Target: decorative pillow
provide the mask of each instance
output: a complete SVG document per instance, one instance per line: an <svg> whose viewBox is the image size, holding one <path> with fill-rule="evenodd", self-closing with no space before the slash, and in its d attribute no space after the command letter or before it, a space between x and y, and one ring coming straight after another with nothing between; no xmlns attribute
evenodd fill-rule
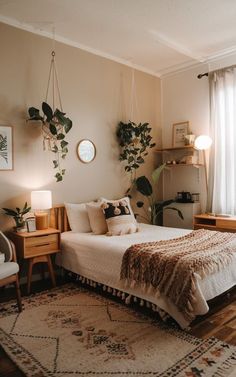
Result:
<svg viewBox="0 0 236 377"><path fill-rule="evenodd" d="M108 232L108 229L106 221L105 216L102 209L101 208L101 202L99 203L90 203L86 204L86 207L88 214L90 225L93 233L98 235L100 234L104 234Z"/></svg>
<svg viewBox="0 0 236 377"><path fill-rule="evenodd" d="M108 229L108 235L114 236L116 235L120 235L134 233L138 231L138 226L133 214L131 214L131 209L129 205L127 198L123 198L116 201L102 201L101 207L103 211L105 216Z"/></svg>
<svg viewBox="0 0 236 377"><path fill-rule="evenodd" d="M136 223L136 220L131 206L130 199L127 195L126 197L124 197L120 199L110 200L102 197L98 199L100 200L98 201L105 202L109 202L113 203L114 202L121 201L125 200L128 204L128 207L130 211L130 214L133 218Z"/></svg>
<svg viewBox="0 0 236 377"><path fill-rule="evenodd" d="M73 232L87 233L92 231L90 225L89 219L86 207L86 203L75 204L71 203L65 203L68 219L70 227Z"/></svg>

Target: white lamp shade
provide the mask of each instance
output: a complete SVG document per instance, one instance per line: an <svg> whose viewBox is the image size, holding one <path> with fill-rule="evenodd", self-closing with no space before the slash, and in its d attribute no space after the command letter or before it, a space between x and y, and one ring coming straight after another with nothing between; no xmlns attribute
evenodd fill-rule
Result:
<svg viewBox="0 0 236 377"><path fill-rule="evenodd" d="M201 150L206 150L210 148L212 144L212 139L207 135L202 135L198 136L195 140L194 145L196 149Z"/></svg>
<svg viewBox="0 0 236 377"><path fill-rule="evenodd" d="M31 194L31 205L32 209L39 210L44 210L52 208L52 195L51 191L47 190L42 190L40 191L32 191Z"/></svg>

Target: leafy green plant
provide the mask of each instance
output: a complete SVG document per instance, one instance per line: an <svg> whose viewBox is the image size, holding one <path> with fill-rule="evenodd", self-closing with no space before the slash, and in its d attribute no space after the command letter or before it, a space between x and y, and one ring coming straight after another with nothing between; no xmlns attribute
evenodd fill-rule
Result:
<svg viewBox="0 0 236 377"><path fill-rule="evenodd" d="M156 201L152 185L146 176L139 176L135 181L135 186L138 192L144 196L148 202L148 208L146 211L143 201L137 201L136 204L138 208L143 208L144 216L138 215L143 218L150 223L154 225L158 225L160 221L160 217L164 210L172 210L176 211L179 217L183 219L182 212L178 209L174 207L170 207L168 206L176 201L172 199L163 201ZM166 165L167 164L163 164L153 171L152 176L152 180L154 184L158 183L160 176Z"/></svg>
<svg viewBox="0 0 236 377"><path fill-rule="evenodd" d="M65 140L66 136L72 127L72 121L67 117L65 117L66 114L61 111L57 109L54 112L52 109L45 101L42 104L43 117L40 113L40 110L31 106L28 111L30 117L29 120L40 120L43 125L44 140L48 140L49 148L54 154L53 165L54 169L57 169L55 176L57 182L62 181L65 174L65 169L61 169L61 159L65 159L68 152L68 142Z"/></svg>
<svg viewBox="0 0 236 377"><path fill-rule="evenodd" d="M24 216L27 213L31 210L31 207L28 207L28 205L26 201L23 208L23 209L16 207L16 210L14 210L6 208L2 208L5 212L5 214L14 218L16 225L17 229L18 227L22 227L25 225Z"/></svg>
<svg viewBox="0 0 236 377"><path fill-rule="evenodd" d="M125 171L131 174L131 182L136 176L136 171L144 162L145 158L148 154L149 148L153 148L156 144L152 142L152 136L150 135L151 127L149 127L149 123L141 123L137 124L130 121L127 123L120 122L118 126L116 134L119 141L119 144L123 151L120 154L120 160L126 163L125 167Z"/></svg>

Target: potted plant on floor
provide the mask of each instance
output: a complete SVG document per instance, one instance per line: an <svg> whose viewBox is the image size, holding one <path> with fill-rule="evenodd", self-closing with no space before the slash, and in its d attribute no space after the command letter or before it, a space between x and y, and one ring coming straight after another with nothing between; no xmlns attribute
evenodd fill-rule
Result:
<svg viewBox="0 0 236 377"><path fill-rule="evenodd" d="M135 181L135 186L138 192L146 198L148 206L146 211L144 204L144 201L137 201L135 205L139 208L143 208L144 215L136 215L142 218L149 223L155 225L162 225L162 215L164 210L172 210L176 211L179 217L183 219L182 212L178 209L169 205L176 201L172 199L161 201L157 201L152 185L146 176L139 176ZM153 171L152 176L152 181L154 185L158 184L160 176L166 165L167 164L163 164Z"/></svg>

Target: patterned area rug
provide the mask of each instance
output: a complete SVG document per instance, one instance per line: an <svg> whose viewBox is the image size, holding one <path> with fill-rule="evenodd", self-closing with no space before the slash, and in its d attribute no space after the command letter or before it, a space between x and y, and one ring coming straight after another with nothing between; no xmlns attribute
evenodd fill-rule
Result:
<svg viewBox="0 0 236 377"><path fill-rule="evenodd" d="M170 327L157 320L139 313L130 308L73 284L68 284L62 287L39 294L24 298L24 311L19 315L12 303L6 304L0 311L0 343L10 357L26 375L31 377L96 376L117 376L206 377L215 376L219 377L236 376L236 348L213 338L206 340L200 340L184 332Z"/></svg>

